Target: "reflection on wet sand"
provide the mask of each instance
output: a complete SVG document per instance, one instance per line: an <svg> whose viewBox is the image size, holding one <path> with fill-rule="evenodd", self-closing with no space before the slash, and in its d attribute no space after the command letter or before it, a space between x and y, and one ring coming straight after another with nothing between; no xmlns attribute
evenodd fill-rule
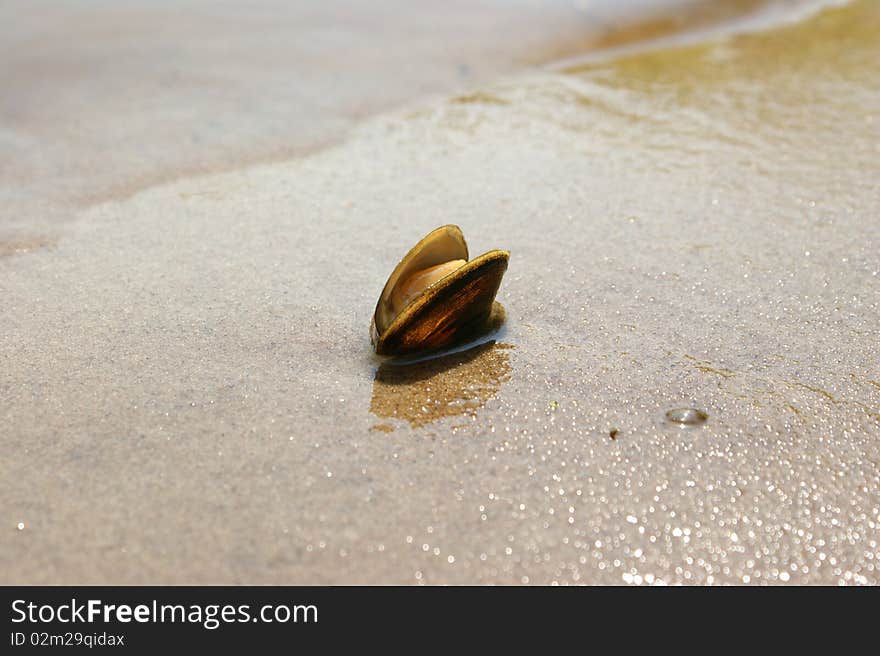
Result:
<svg viewBox="0 0 880 656"><path fill-rule="evenodd" d="M492 341L468 350L429 360L407 364L384 363L380 366L375 377L370 411L380 418L405 420L415 429L442 418L463 415L474 416L487 401L495 397L502 383L508 379L511 369L508 352L514 346ZM395 429L393 424L383 423L375 426L374 430L389 432Z"/></svg>
<svg viewBox="0 0 880 656"><path fill-rule="evenodd" d="M32 252L54 244L55 239L41 235L30 235L28 236L13 237L5 239L0 238L0 257Z"/></svg>

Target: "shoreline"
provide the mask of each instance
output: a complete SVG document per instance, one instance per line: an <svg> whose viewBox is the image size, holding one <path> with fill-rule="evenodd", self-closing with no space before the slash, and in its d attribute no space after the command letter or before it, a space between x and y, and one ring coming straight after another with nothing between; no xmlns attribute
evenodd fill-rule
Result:
<svg viewBox="0 0 880 656"><path fill-rule="evenodd" d="M481 52L483 70L451 78L443 57L426 60L428 79L426 88L401 94L389 85L385 98L345 101L331 108L331 122L313 116L304 133L280 134L272 145L272 130L260 136L262 143L244 141L201 153L191 149L173 161L157 152L145 156L129 145L114 154L111 142L92 144L99 149L90 154L44 123L22 124L28 140L37 140L26 149L45 148L50 154L58 143L63 150L52 156L65 163L62 168L42 163L29 171L24 150L9 160L26 163L0 169L0 177L11 174L16 189L0 189L6 207L0 217L0 237L7 246L0 251L10 252L17 242L56 238L56 232L80 210L99 203L125 199L145 189L186 178L203 176L303 157L342 142L363 120L408 106L415 107L452 94L465 94L497 79L534 70L557 70L577 62L606 60L618 55L680 45L683 40L713 38L735 31L743 20L750 29L766 29L792 13L786 0L737 0L718 5L697 0L672 0L688 9L685 17L670 18L671 8L655 8L639 19L633 9L622 11L611 3L597 3L585 11L554 2L549 5L553 17L538 18L539 28L527 27L530 34L518 48L501 48L498 41L493 52ZM506 19L523 30L528 23L527 16L535 9L528 2L505 13ZM118 82L100 72L96 78L85 72L83 93ZM89 135L88 114L73 114L77 132ZM483 48L464 38L463 58L474 58ZM22 73L7 75L8 98L14 98ZM144 131L154 119L134 109L135 113L124 120L136 120ZM828 0L795 0L794 6L812 8L835 3ZM110 132L117 132L115 116L94 117ZM100 150L120 161L116 164L103 163L94 157ZM0 116L23 116L23 109L12 104ZM78 7L67 7L74 30ZM54 65L50 60L39 64L38 72ZM167 99L174 106L184 99L173 95ZM197 140L218 138L209 131ZM85 55L65 55L74 62ZM195 57L188 65L195 66L201 61Z"/></svg>

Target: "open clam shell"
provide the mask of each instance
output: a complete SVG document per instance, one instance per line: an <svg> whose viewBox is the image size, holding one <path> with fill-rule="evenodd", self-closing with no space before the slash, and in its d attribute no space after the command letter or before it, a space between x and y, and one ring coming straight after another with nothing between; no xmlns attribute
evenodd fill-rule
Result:
<svg viewBox="0 0 880 656"><path fill-rule="evenodd" d="M468 260L468 249L461 230L454 224L435 229L416 244L394 269L387 282L378 301L371 326L371 339L376 353L383 355L408 355L446 348L472 336L488 325L497 324L503 319L503 309L494 300L508 264L509 253L501 250L490 251L472 260Z"/></svg>

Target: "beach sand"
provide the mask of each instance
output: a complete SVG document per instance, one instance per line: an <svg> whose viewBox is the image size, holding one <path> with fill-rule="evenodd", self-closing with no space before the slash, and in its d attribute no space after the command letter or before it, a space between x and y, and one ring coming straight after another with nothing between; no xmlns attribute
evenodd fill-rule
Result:
<svg viewBox="0 0 880 656"><path fill-rule="evenodd" d="M346 117L344 139L336 126L303 131L317 141L287 139L284 154L255 149L262 166L224 163L246 139L238 122L231 147L207 161L207 176L183 156L170 167L158 166L177 133L160 135L141 169L124 163L76 191L91 169L56 174L57 196L34 173L42 163L6 164L7 235L0 244L0 483L0 581L14 583L880 583L880 87L880 5L864 0L764 31L496 76L515 67L511 56L466 91L442 93L458 83L437 78L428 98L368 119ZM450 221L462 226L473 255L497 247L512 253L499 296L509 318L503 330L478 349L401 370L371 354L368 329L376 298L395 263L426 231ZM705 424L684 427L667 420L667 411L684 406L707 412ZM149 133L135 130L120 147L121 163L152 146ZM84 137L94 158L117 150L91 123ZM370 103L368 115L397 103L402 97ZM62 144L31 157L54 157L73 146ZM284 98L273 95L271 112L282 112ZM167 181L140 190L136 180Z"/></svg>

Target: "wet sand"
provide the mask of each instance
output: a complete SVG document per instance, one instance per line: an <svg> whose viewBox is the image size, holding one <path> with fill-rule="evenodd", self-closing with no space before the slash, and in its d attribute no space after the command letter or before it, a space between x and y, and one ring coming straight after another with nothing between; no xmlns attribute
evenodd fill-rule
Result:
<svg viewBox="0 0 880 656"><path fill-rule="evenodd" d="M879 6L867 0L768 31L516 74L351 124L344 141L306 156L175 181L77 209L70 220L24 221L25 233L0 248L0 453L0 488L6 537L0 544L0 579L6 582L495 583L878 583L880 500L880 190ZM370 353L368 327L375 300L396 260L429 229L452 220L462 226L474 254L497 247L511 250L510 268L500 292L509 320L494 344L425 365L394 370ZM31 213L39 183L24 174L3 192ZM680 406L702 409L709 419L698 427L673 424L665 413Z"/></svg>

